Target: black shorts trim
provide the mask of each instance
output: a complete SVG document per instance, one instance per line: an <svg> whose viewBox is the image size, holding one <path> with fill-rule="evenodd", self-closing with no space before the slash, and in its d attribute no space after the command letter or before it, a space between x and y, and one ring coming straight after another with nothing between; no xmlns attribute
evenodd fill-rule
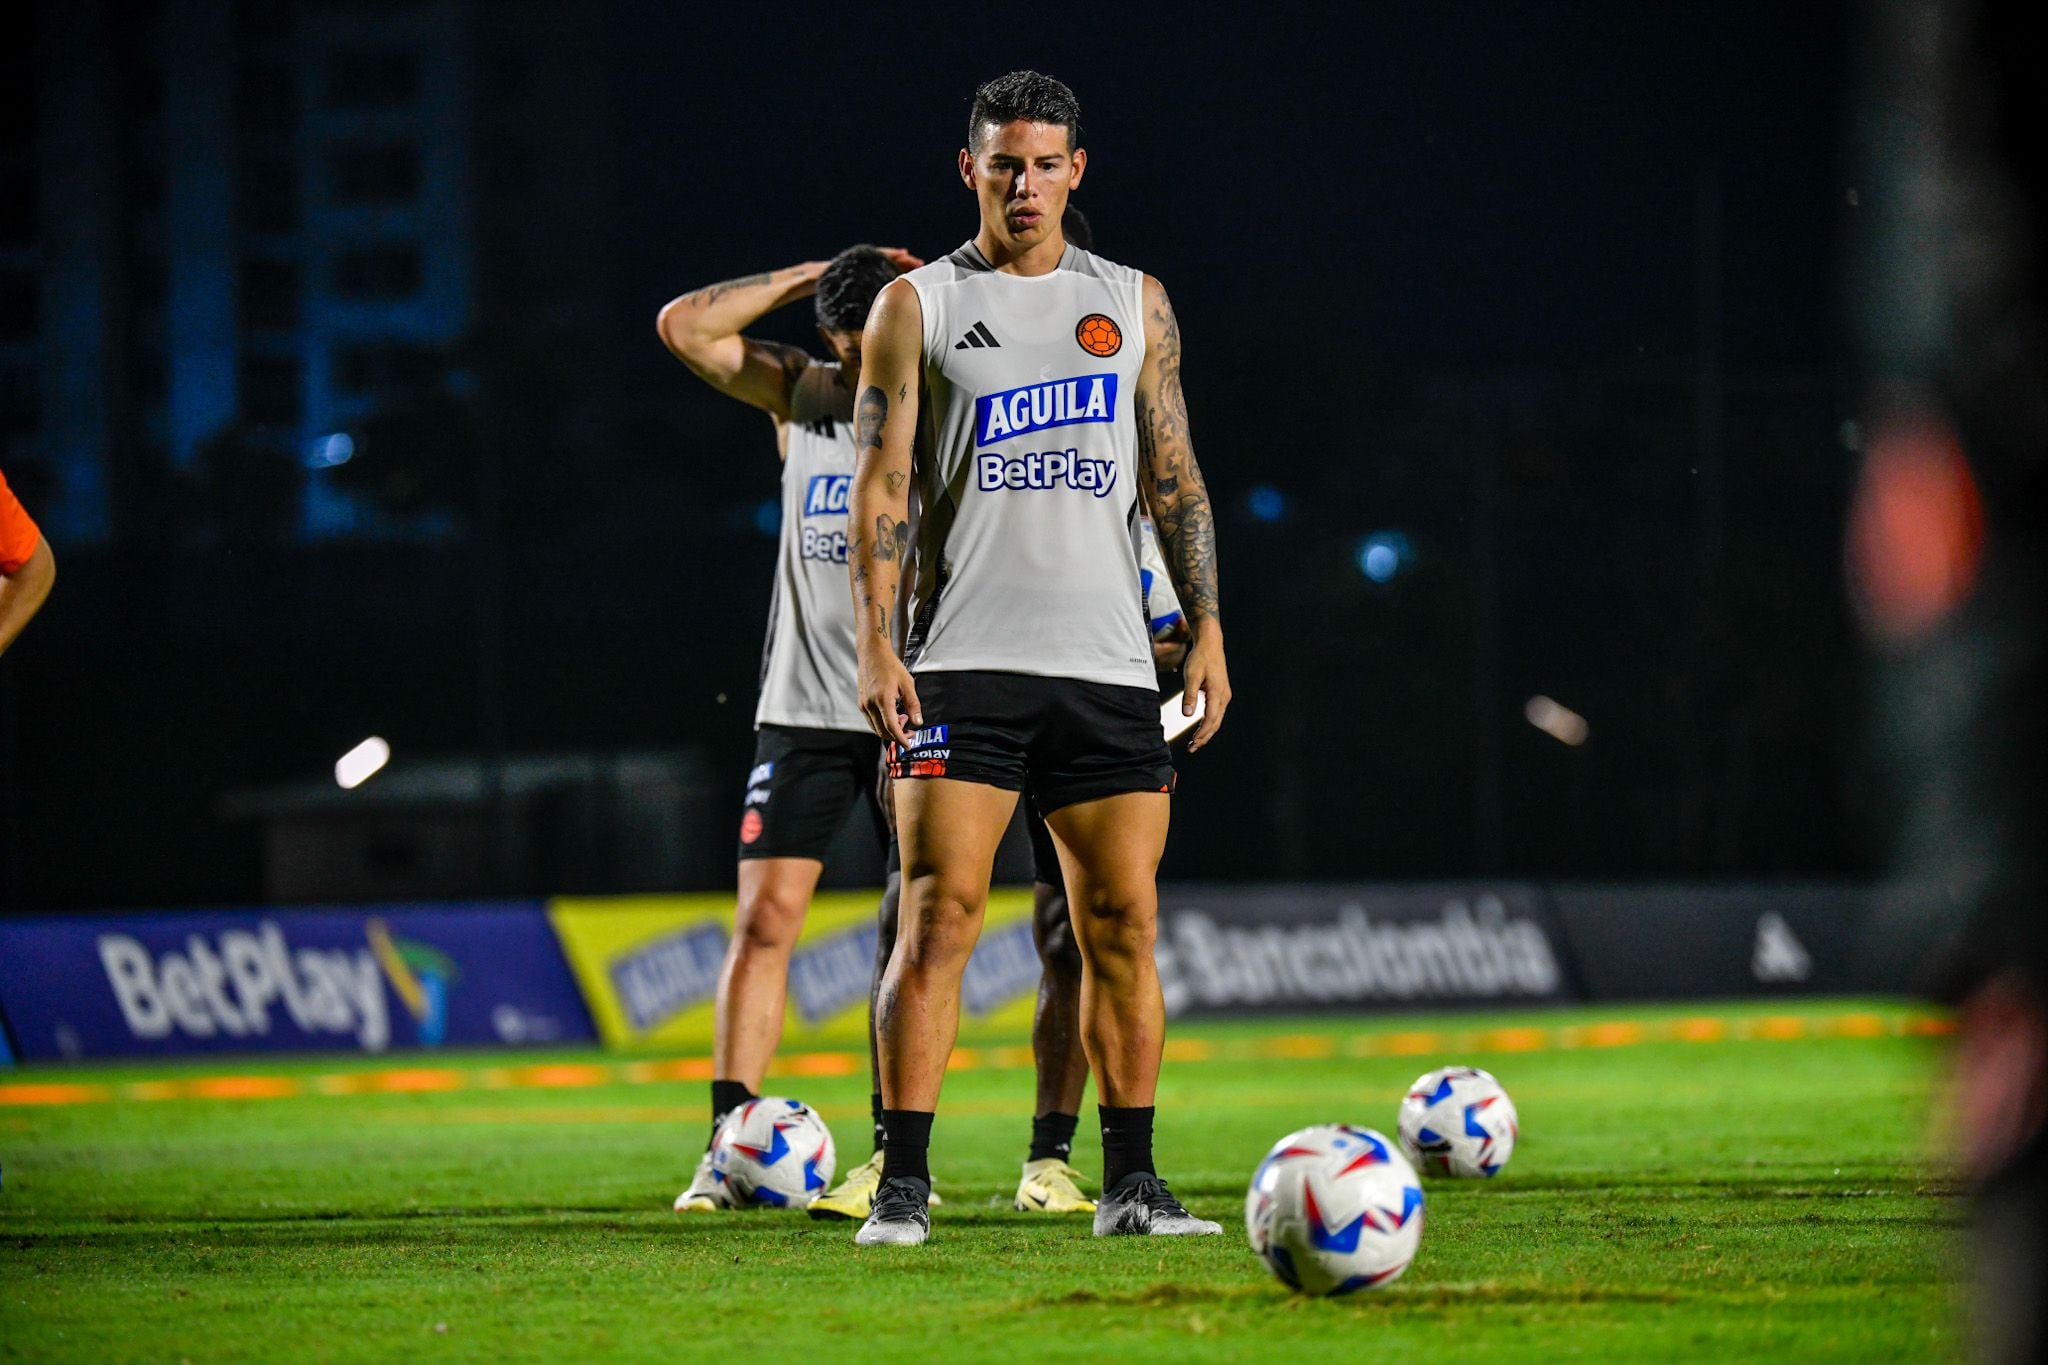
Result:
<svg viewBox="0 0 2048 1365"><path fill-rule="evenodd" d="M871 734L764 724L758 728L754 764L748 777L738 835L737 856L741 860L777 857L801 857L824 861L850 811L864 806L879 847L887 842L888 832L878 799L875 780L880 741Z"/></svg>
<svg viewBox="0 0 2048 1365"><path fill-rule="evenodd" d="M1175 774L1158 718L1158 698L1150 689L1014 673L937 671L918 674L916 680L924 723L906 747L889 746L889 773L896 779L940 777L980 783L1012 791L1029 790L1041 815L1084 801L1136 791L1172 792Z"/></svg>

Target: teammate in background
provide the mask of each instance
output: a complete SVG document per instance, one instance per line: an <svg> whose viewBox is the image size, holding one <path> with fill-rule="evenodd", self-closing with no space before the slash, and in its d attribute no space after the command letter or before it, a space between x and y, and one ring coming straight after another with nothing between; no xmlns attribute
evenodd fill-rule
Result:
<svg viewBox="0 0 2048 1365"><path fill-rule="evenodd" d="M994 851L1022 789L1036 793L1055 839L1083 963L1080 1031L1099 1092L1105 1165L1096 1234L1220 1233L1182 1207L1155 1172L1150 1141L1165 1014L1155 965L1156 871L1166 837L1174 772L1160 728L1132 538L1140 505L1149 510L1193 634L1185 667L1184 710L1205 707L1190 750L1213 739L1230 700L1217 595L1213 512L1188 437L1177 322L1158 281L1067 245L1058 225L1068 194L1086 171L1077 103L1062 83L1020 71L977 90L958 170L980 204L978 233L951 256L887 286L868 319L855 421L859 459L848 520L862 710L890 744L904 872L901 932L885 978L876 1023L885 1100L884 1176L859 1244L917 1244L928 1238L929 1138L944 1068L957 1032L961 975L982 923ZM899 658L894 632L913 478L920 497L912 614Z"/></svg>
<svg viewBox="0 0 2048 1365"><path fill-rule="evenodd" d="M1079 1008L1082 962L1073 931L1062 874L1050 830L1027 793L1024 813L1033 859L1032 937L1042 967L1031 1032L1037 1090L1030 1139L1012 1206L1022 1212L1093 1213L1096 1203L1080 1188L1081 1174L1069 1162L1087 1077L1087 1060L1080 1041ZM892 838L889 878L878 920L878 943L870 996L870 1061L878 1090L871 1099L876 1116L874 1153L869 1160L847 1172L840 1184L808 1206L812 1218L866 1220L880 1182L883 1157L874 1017L887 964L897 937L901 874ZM1186 653L1186 630L1148 519L1141 524L1139 555L1146 622L1154 634L1154 665L1161 675L1177 671ZM1061 219L1065 239L1084 250L1092 248L1092 231L1082 211L1070 205Z"/></svg>
<svg viewBox="0 0 2048 1365"><path fill-rule="evenodd" d="M825 262L810 262L711 286L680 296L661 309L657 330L670 350L711 386L770 415L783 464L781 536L756 719L758 738L739 829L737 914L716 993L711 1132L728 1113L756 1096L782 1034L790 957L833 840L854 805L866 805L879 843L887 836L873 789L879 747L856 702L854 624L845 593L848 488L856 459L850 432L853 382L861 367L861 326L880 289L922 261L904 250L856 246ZM801 348L744 337L742 330L773 309L814 296L817 325L831 359L819 359ZM708 1145L690 1184L674 1202L678 1213L729 1206L711 1167Z"/></svg>
<svg viewBox="0 0 2048 1365"><path fill-rule="evenodd" d="M6 483L4 473L0 473L0 655L5 653L44 604L55 582L55 558L41 532Z"/></svg>

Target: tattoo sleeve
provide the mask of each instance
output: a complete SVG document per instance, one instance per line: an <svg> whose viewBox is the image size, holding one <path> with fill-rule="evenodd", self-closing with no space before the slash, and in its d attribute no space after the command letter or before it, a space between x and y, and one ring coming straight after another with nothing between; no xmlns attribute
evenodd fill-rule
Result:
<svg viewBox="0 0 2048 1365"><path fill-rule="evenodd" d="M1155 298L1150 302L1151 319L1160 336L1148 363L1154 367L1153 383L1139 385L1136 413L1142 490L1157 530L1165 562L1189 621L1220 620L1214 518L1209 496L1193 452L1181 379L1181 345L1177 321L1165 291L1154 284Z"/></svg>
<svg viewBox="0 0 2048 1365"><path fill-rule="evenodd" d="M890 636L891 612L897 596L903 559L911 531L907 520L885 509L866 527L850 517L851 538L848 549L859 628L887 640ZM908 481L909 469L888 466L882 433L891 412L889 394L879 386L870 384L860 393L855 412L855 440L860 480L872 469L892 498L900 494Z"/></svg>

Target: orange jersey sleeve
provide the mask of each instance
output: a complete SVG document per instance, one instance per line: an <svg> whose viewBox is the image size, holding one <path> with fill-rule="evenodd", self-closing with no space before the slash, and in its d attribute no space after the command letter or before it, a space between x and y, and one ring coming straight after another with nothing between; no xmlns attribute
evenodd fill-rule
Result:
<svg viewBox="0 0 2048 1365"><path fill-rule="evenodd" d="M4 474L0 474L0 575L11 575L24 566L40 541L40 530L6 484Z"/></svg>

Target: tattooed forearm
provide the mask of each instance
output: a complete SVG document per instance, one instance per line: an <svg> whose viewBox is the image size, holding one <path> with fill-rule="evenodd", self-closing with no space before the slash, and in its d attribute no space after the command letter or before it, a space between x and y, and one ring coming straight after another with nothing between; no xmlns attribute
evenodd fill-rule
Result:
<svg viewBox="0 0 2048 1365"><path fill-rule="evenodd" d="M774 272L760 272L751 275L711 285L698 290L687 296L700 308L709 307L734 291L755 288L768 284L774 278Z"/></svg>
<svg viewBox="0 0 2048 1365"><path fill-rule="evenodd" d="M1146 360L1152 382L1140 385L1137 414L1139 457L1146 503L1152 514L1170 575L1190 622L1220 618L1213 511L1202 475L1194 457L1181 378L1181 344L1177 320L1163 289L1157 289L1151 307L1151 329L1157 337Z"/></svg>

